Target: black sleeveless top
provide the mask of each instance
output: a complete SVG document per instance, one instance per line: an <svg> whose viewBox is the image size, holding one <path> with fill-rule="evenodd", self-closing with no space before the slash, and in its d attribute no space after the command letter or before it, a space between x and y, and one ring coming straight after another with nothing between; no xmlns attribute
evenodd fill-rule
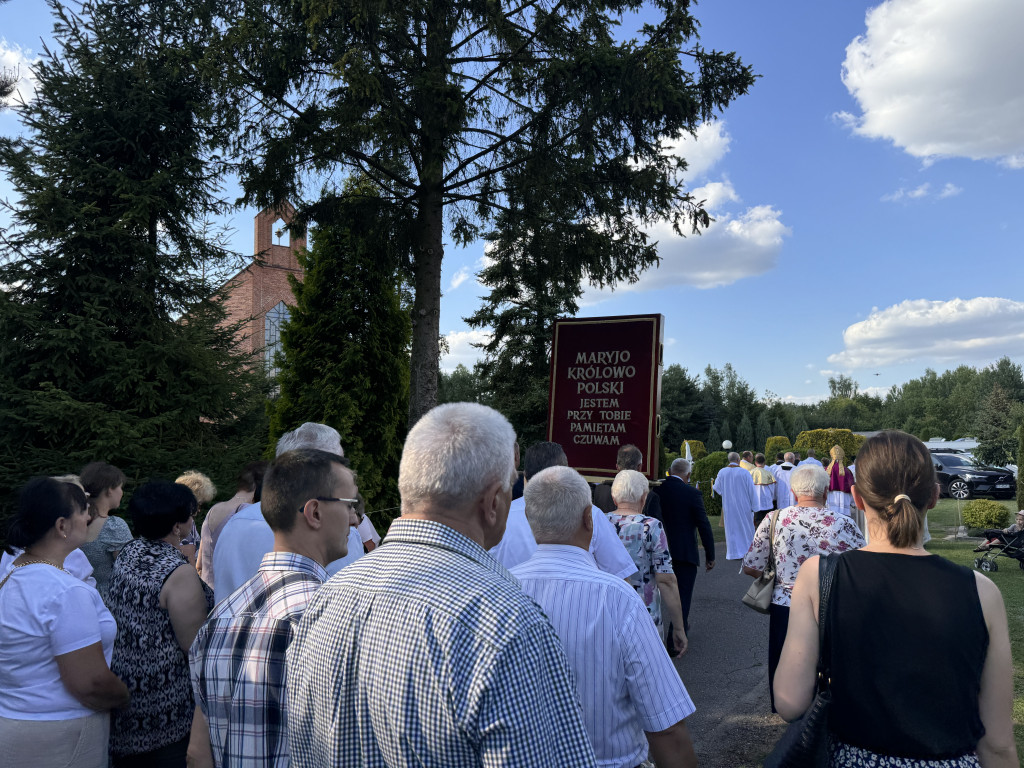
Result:
<svg viewBox="0 0 1024 768"><path fill-rule="evenodd" d="M885 755L922 759L949 758L972 752L984 733L978 705L981 676L989 640L973 572L939 557L853 551L842 554L837 565L828 626L833 700L829 722L833 735L843 742Z"/></svg>

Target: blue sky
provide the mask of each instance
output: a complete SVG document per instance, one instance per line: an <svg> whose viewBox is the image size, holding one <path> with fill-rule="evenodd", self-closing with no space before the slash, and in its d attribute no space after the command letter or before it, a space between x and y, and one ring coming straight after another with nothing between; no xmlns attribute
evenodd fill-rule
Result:
<svg viewBox="0 0 1024 768"><path fill-rule="evenodd" d="M761 394L769 391L785 399L808 403L828 394L828 375L845 372L871 391L883 392L932 368L940 370L964 363L983 367L1004 355L1024 362L1024 303L1021 254L1024 231L1024 46L1024 4L1017 0L893 0L882 3L739 0L709 1L695 7L704 47L737 51L761 76L750 93L676 149L691 162L686 185L707 201L716 221L703 236L682 239L656 229L662 263L637 282L608 291L587 290L580 317L658 312L666 316L666 360L696 372L730 363ZM442 367L474 362L479 334L461 320L475 310L484 291L474 278L484 253L481 246L446 251L441 322L452 351ZM35 0L13 0L0 6L0 60L8 65L37 56L51 26L45 5ZM234 214L235 249L252 252L252 210ZM18 124L10 113L0 114L0 134L15 133ZM9 185L0 179L0 195L9 195Z"/></svg>

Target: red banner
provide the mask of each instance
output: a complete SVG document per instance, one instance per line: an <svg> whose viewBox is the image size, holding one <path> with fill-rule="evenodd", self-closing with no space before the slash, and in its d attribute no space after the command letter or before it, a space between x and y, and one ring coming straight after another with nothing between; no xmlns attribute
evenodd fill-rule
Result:
<svg viewBox="0 0 1024 768"><path fill-rule="evenodd" d="M590 477L612 477L616 474L615 459L619 446L634 444L643 452L642 473L652 480L657 479L660 396L661 392L663 315L636 315L631 316L557 320L554 325L549 403L548 440L559 443L567 454L570 466Z"/></svg>

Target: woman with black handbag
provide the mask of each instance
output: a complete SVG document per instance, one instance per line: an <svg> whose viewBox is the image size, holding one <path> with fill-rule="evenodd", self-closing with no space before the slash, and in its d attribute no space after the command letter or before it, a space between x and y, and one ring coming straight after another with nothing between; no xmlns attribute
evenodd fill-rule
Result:
<svg viewBox="0 0 1024 768"><path fill-rule="evenodd" d="M743 561L743 572L758 579L767 568L774 568L775 582L769 613L768 673L770 694L787 632L792 590L802 564L811 557L858 548L864 545L864 539L851 518L827 510L828 476L822 467L812 464L799 467L792 472L790 489L793 499L778 502L781 509L763 520ZM771 697L772 709L776 711L775 701Z"/></svg>
<svg viewBox="0 0 1024 768"><path fill-rule="evenodd" d="M865 513L870 534L870 545L837 557L822 640L818 640L819 558L809 558L800 570L792 595L789 630L775 679L775 705L782 716L792 721L808 710L816 691L826 690L831 699L827 721L831 739L829 766L839 767L1017 768L1018 764L1012 729L1012 666L1006 615L999 589L985 576L926 552L922 545L924 513L936 503L939 491L929 451L917 438L899 431L885 431L866 441L858 454L854 501ZM784 765L825 764L800 762L773 753L767 764ZM828 661L826 678L816 685L820 651Z"/></svg>

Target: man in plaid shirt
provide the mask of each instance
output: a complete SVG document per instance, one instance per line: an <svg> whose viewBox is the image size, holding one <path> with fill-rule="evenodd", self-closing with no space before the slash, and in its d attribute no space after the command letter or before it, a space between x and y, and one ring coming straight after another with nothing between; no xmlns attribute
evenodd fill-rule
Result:
<svg viewBox="0 0 1024 768"><path fill-rule="evenodd" d="M264 556L258 573L217 606L197 635L190 651L191 676L196 699L208 722L215 766L285 768L289 765L285 687L285 655L297 624L311 598L327 577L326 564L346 555L349 526L354 524L357 490L353 474L340 456L311 448L285 452L274 461L264 477L261 510L274 532L274 550Z"/></svg>
<svg viewBox="0 0 1024 768"><path fill-rule="evenodd" d="M503 536L515 479L515 434L504 416L476 403L452 403L434 408L413 427L406 441L399 470L402 516L394 521L381 546L335 575L311 600L288 653L289 744L293 768L416 766L446 768L489 766L540 766L586 768L596 765L566 655L549 621L504 567L487 552Z"/></svg>

